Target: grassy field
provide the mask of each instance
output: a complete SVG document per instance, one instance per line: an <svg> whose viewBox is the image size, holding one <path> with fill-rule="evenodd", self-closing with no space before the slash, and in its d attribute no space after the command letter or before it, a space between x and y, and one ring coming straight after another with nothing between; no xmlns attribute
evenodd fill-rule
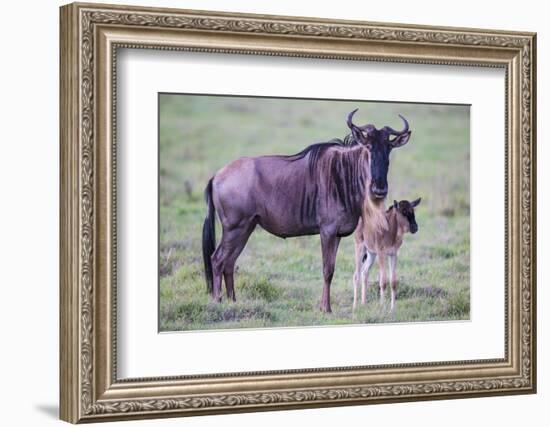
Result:
<svg viewBox="0 0 550 427"><path fill-rule="evenodd" d="M162 94L160 98L160 331L232 328L302 326L357 323L431 321L468 319L470 311L469 107L432 105L194 96ZM379 127L388 125L400 130L402 123L396 114L400 113L408 119L413 132L409 144L391 153L388 201L422 197L422 202L415 212L419 230L415 235L407 234L399 255L397 275L399 280L396 311L392 316L378 304L377 267L372 269L369 302L352 313L354 256L353 236L342 239L331 289L333 314L323 314L318 309L322 288L322 266L319 236L280 239L257 227L238 261L235 275L237 302L212 303L206 292L201 251L201 232L206 210L202 192L208 180L223 165L239 157L266 154L293 154L312 143L345 136L348 132L345 120L348 112L359 107L354 121L359 124L372 123ZM217 238L221 235L218 221Z"/></svg>

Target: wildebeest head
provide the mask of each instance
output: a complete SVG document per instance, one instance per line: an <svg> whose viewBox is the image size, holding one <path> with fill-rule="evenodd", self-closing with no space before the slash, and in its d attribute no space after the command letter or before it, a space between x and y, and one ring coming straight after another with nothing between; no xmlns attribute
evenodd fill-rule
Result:
<svg viewBox="0 0 550 427"><path fill-rule="evenodd" d="M392 149L400 147L404 145L409 141L411 133L408 122L403 116L398 115L404 122L405 126L403 130L397 131L388 126L378 129L374 125L370 124L363 126L358 126L353 123L352 119L357 109L348 114L347 125L351 130L355 141L366 147L370 154L370 175L371 177L370 192L371 197L375 199L383 199L387 196L388 188L387 177L389 166L389 156Z"/></svg>
<svg viewBox="0 0 550 427"><path fill-rule="evenodd" d="M421 197L411 202L404 200L398 202L394 200L393 208L401 214L407 219L409 230L414 235L418 230L418 226L416 222L414 209L421 201Z"/></svg>

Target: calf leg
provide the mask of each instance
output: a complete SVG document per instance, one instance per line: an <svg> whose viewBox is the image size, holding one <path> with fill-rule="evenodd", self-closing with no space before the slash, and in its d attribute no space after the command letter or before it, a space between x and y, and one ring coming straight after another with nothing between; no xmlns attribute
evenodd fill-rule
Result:
<svg viewBox="0 0 550 427"><path fill-rule="evenodd" d="M330 234L321 232L321 241L323 264L323 269L324 283L320 309L322 312L331 313L330 296L330 287L335 267L335 261L340 239L336 234Z"/></svg>
<svg viewBox="0 0 550 427"><path fill-rule="evenodd" d="M362 272L362 305L366 304L368 288L369 288L369 273L372 266L376 258L376 253L367 250L367 259L363 265Z"/></svg>
<svg viewBox="0 0 550 427"><path fill-rule="evenodd" d="M391 287L391 302L390 311L393 312L395 307L396 297L397 286L396 269L397 259L397 255L388 256L389 264L389 276Z"/></svg>
<svg viewBox="0 0 550 427"><path fill-rule="evenodd" d="M361 242L355 241L355 269L353 277L353 285L354 293L353 306L353 310L355 310L357 302L358 294L358 288L361 277L362 266L365 249L365 247Z"/></svg>
<svg viewBox="0 0 550 427"><path fill-rule="evenodd" d="M380 304L383 305L384 303L385 296L386 282L385 259L385 255L383 254L379 254L378 259L379 271L379 275L380 297Z"/></svg>

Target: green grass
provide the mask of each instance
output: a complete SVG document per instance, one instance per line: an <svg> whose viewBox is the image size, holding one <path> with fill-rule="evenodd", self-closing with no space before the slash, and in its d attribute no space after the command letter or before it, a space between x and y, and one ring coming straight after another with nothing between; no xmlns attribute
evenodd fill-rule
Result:
<svg viewBox="0 0 550 427"><path fill-rule="evenodd" d="M453 106L193 96L182 95L161 95L160 103L160 331L203 329L301 326L364 323L457 320L468 319L470 311L469 128L469 107ZM354 256L353 236L342 239L331 289L332 314L323 314L318 309L322 288L322 266L319 236L280 239L257 227L237 263L235 276L236 304L225 299L220 304L212 303L207 292L202 269L201 232L206 209L203 199L203 190L209 178L226 163L239 157L266 154L293 154L311 143L347 135L345 119L348 112L358 107L355 122L402 128L398 112L409 119L413 133L409 144L391 153L388 201L422 197L422 202L415 212L420 231L414 235L407 234L399 254L398 267L399 288L396 312L392 315L378 304L377 267L372 269L369 302L352 313Z"/></svg>

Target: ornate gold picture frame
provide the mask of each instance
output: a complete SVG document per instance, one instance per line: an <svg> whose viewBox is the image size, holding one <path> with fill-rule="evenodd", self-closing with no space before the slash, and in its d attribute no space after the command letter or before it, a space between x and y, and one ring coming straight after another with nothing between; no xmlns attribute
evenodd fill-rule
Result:
<svg viewBox="0 0 550 427"><path fill-rule="evenodd" d="M61 149L60 262L60 418L73 423L84 422L332 406L529 393L536 392L536 131L535 126L536 36L530 33L346 21L90 4L72 4L61 7L60 120ZM117 375L116 286L117 251L116 216L116 66L118 48L184 51L402 63L503 68L506 77L502 95L505 99L505 220L505 284L504 358L478 360L322 368L167 377L119 379Z"/></svg>

